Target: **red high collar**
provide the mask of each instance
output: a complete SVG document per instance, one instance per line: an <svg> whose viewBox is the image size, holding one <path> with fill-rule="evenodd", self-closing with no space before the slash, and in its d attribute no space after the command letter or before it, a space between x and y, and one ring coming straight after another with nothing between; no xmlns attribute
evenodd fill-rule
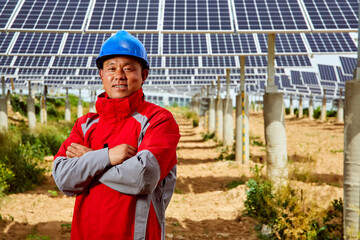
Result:
<svg viewBox="0 0 360 240"><path fill-rule="evenodd" d="M99 114L101 117L110 118L114 117L116 118L128 116L133 114L138 108L140 106L144 103L144 97L142 88L137 91L128 97L124 98L114 99L109 98L105 91L104 93L103 93L99 95L96 104L96 109Z"/></svg>

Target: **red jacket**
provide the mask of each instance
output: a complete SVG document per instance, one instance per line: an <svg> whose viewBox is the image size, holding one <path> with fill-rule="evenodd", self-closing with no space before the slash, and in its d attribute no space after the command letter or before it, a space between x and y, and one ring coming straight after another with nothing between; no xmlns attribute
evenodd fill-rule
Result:
<svg viewBox="0 0 360 240"><path fill-rule="evenodd" d="M129 97L121 99L109 99L105 93L100 94L96 103L97 113L89 113L77 120L67 140L63 143L54 159L53 177L60 190L69 195L77 194L74 210L72 226L71 239L165 239L165 210L173 193L176 179L176 149L180 136L178 126L170 112L154 104L144 101L142 88ZM119 165L111 166L108 154L108 149L123 143L139 148L137 154ZM66 148L73 142L95 149L78 158L66 158Z"/></svg>

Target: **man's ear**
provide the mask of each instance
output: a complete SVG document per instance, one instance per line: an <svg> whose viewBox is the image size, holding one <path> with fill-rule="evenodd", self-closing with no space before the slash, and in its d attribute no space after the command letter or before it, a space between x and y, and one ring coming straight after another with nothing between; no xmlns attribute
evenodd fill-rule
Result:
<svg viewBox="0 0 360 240"><path fill-rule="evenodd" d="M102 80L103 69L100 69L99 71L99 75Z"/></svg>
<svg viewBox="0 0 360 240"><path fill-rule="evenodd" d="M144 83L147 78L149 74L149 69L144 69L142 72L142 84L144 84Z"/></svg>

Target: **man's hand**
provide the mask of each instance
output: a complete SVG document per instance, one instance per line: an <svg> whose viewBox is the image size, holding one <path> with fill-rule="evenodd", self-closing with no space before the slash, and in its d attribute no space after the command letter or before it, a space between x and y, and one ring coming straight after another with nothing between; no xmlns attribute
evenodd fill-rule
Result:
<svg viewBox="0 0 360 240"><path fill-rule="evenodd" d="M135 155L136 155L137 149L137 148L127 144L121 144L109 149L109 157L111 165L116 165L121 164L121 163Z"/></svg>
<svg viewBox="0 0 360 240"><path fill-rule="evenodd" d="M75 143L73 143L69 146L68 147L66 152L66 156L69 158L80 157L86 153L90 151L93 151L93 149L86 147L82 145Z"/></svg>

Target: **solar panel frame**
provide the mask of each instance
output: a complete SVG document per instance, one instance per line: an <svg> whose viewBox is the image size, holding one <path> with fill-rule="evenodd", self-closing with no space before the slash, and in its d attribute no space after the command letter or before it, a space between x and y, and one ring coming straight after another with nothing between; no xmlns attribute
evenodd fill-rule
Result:
<svg viewBox="0 0 360 240"><path fill-rule="evenodd" d="M302 11L302 9L297 0L274 0L270 1L266 0L232 0L234 8L234 15L236 31L245 33L247 32L272 33L287 32L291 33L300 32L310 32L310 28Z"/></svg>
<svg viewBox="0 0 360 240"><path fill-rule="evenodd" d="M301 2L304 6L304 10L309 17L311 27L314 32L330 32L339 31L343 32L347 31L351 31L355 32L358 28L358 10L359 4L357 0L344 0L340 1L336 0L302 0Z"/></svg>
<svg viewBox="0 0 360 240"><path fill-rule="evenodd" d="M46 1L40 0L25 0L15 18L8 29L14 31L23 30L40 31L44 30L53 31L72 32L70 31L80 32L84 30L85 19L89 6L89 2L85 0L70 0L66 1L56 0L50 0Z"/></svg>
<svg viewBox="0 0 360 240"><path fill-rule="evenodd" d="M164 33L181 33L185 32L190 33L229 33L234 32L234 28L231 10L231 3L229 0L223 1L209 0L211 1L195 0L176 0L172 1L164 1L163 25L161 31Z"/></svg>
<svg viewBox="0 0 360 240"><path fill-rule="evenodd" d="M345 57L341 56L339 57L344 74L348 75L352 75L356 67L357 63L357 58Z"/></svg>
<svg viewBox="0 0 360 240"><path fill-rule="evenodd" d="M133 32L151 32L155 33L159 31L159 11L162 7L160 5L161 1L155 0L127 0L123 1L111 0L96 0L88 25L86 28L86 32L113 32L121 29Z"/></svg>

